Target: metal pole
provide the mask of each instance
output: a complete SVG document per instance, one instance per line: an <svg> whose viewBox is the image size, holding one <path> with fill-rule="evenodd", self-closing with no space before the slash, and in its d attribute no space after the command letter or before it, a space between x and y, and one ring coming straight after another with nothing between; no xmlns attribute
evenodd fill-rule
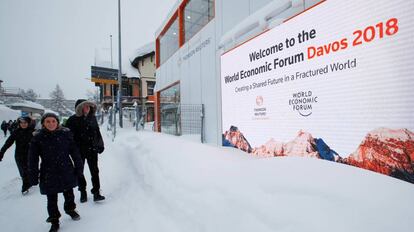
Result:
<svg viewBox="0 0 414 232"><path fill-rule="evenodd" d="M144 90L143 86L144 82L142 78L142 75L140 81L141 79L141 117L143 121L143 127L144 129L145 121L145 114L144 116L145 108L145 104L144 93L143 89Z"/></svg>
<svg viewBox="0 0 414 232"><path fill-rule="evenodd" d="M110 35L110 49L111 63L111 68L113 68L113 61L112 46L112 35Z"/></svg>
<svg viewBox="0 0 414 232"><path fill-rule="evenodd" d="M115 91L114 84L110 84L111 86L112 103L112 106L111 113L115 112L112 110L115 109ZM110 46L111 62L111 68L113 68L113 60L112 43L112 34L110 34ZM112 124L111 129L114 130L114 128L116 125L115 121L111 121ZM112 117L111 118L112 120Z"/></svg>
<svg viewBox="0 0 414 232"><path fill-rule="evenodd" d="M116 136L116 107L114 107L113 109L112 107L113 115L113 128L112 126L113 130L113 136L112 141L114 141L114 139Z"/></svg>
<svg viewBox="0 0 414 232"><path fill-rule="evenodd" d="M135 106L135 128L137 132L139 128L139 113L140 115L139 111L139 107L137 103Z"/></svg>
<svg viewBox="0 0 414 232"><path fill-rule="evenodd" d="M118 77L118 86L119 84L118 93L118 98L117 98L119 114L119 125L122 129L123 125L122 108L122 68L121 61L122 63L121 56L121 9L120 0L118 0L118 41L119 39L118 47L119 57L118 62L119 60Z"/></svg>

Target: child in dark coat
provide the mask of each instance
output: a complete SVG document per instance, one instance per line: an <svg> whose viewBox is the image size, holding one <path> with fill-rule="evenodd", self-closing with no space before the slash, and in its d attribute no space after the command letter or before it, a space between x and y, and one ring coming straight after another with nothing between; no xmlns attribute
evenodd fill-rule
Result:
<svg viewBox="0 0 414 232"><path fill-rule="evenodd" d="M35 133L30 146L29 153L29 169L31 184L36 185L40 181L39 185L41 194L47 195L47 208L49 216L46 221L52 224L50 231L57 231L59 228L59 219L61 215L59 211L57 203L58 199L58 193L63 193L64 199L64 209L65 213L71 216L73 220L79 220L80 216L76 211L76 205L74 201L74 197L73 188L77 186L77 177L83 173L83 164L78 150L73 139L73 136L69 129L63 127L59 127L59 121L57 116L52 113L47 113L41 118L42 129ZM39 158L41 159L39 171Z"/></svg>

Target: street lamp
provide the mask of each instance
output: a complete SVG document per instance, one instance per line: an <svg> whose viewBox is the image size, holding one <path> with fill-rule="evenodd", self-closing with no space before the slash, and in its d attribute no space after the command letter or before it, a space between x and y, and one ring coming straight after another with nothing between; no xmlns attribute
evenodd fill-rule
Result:
<svg viewBox="0 0 414 232"><path fill-rule="evenodd" d="M120 0L118 0L118 35L119 39L118 48L119 56L118 63L119 61L118 76L118 86L119 84L118 92L118 96L117 101L119 109L119 125L122 129L123 125L122 108L122 74L121 55L121 9Z"/></svg>

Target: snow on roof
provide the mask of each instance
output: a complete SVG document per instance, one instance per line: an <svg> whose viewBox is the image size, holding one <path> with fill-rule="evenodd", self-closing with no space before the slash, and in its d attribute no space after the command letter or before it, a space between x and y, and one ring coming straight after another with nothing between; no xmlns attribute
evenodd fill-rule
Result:
<svg viewBox="0 0 414 232"><path fill-rule="evenodd" d="M162 22L162 23L158 29L157 29L155 33L155 37L158 37L162 30L163 30L167 23L173 15L178 8L179 5L181 4L182 0L177 0L173 7L172 7L170 11L166 17Z"/></svg>
<svg viewBox="0 0 414 232"><path fill-rule="evenodd" d="M252 31L258 29L262 31L269 27L273 27L282 23L285 18L279 18L278 15L290 8L295 8L301 6L301 1L295 0L283 0L279 1L272 1L259 10L254 13L242 21L222 36L219 44L219 48L224 48L228 49L235 46L237 42L238 38L242 37Z"/></svg>
<svg viewBox="0 0 414 232"><path fill-rule="evenodd" d="M21 111L19 110L14 110L4 105L0 104L0 123L4 120L8 121L10 120L14 120L21 116Z"/></svg>
<svg viewBox="0 0 414 232"><path fill-rule="evenodd" d="M130 62L134 61L137 57L145 56L146 55L150 53L155 52L155 43L153 42L149 42L151 43L146 44L143 46L137 49L131 54L130 58ZM135 77L141 78L141 75L138 69L135 69L138 74L139 75Z"/></svg>
<svg viewBox="0 0 414 232"><path fill-rule="evenodd" d="M114 60L113 59L112 66L110 60L111 58L110 49L106 48L96 48L95 51L95 65L101 67L111 68L118 69L118 59ZM124 55L122 57L122 68L121 66L122 75L129 77L138 77L140 76L137 69L134 68L131 64L132 60L127 58L126 59Z"/></svg>
<svg viewBox="0 0 414 232"><path fill-rule="evenodd" d="M146 44L143 46L135 50L131 57L129 58L132 60L136 58L136 57L140 57L148 54L152 52L155 52L155 43L153 42L149 42L151 43Z"/></svg>
<svg viewBox="0 0 414 232"><path fill-rule="evenodd" d="M37 103L30 101L21 101L23 102L18 102L11 104L10 105L10 106L21 107L26 107L35 109L44 110L46 109L41 105Z"/></svg>

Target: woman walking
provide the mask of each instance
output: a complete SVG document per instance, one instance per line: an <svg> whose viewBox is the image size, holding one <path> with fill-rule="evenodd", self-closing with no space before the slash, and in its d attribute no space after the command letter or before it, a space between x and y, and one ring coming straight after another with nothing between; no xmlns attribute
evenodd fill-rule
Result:
<svg viewBox="0 0 414 232"><path fill-rule="evenodd" d="M59 219L61 215L58 208L58 193L63 193L64 199L64 211L74 220L79 220L80 216L76 211L76 206L74 198L73 188L77 186L77 177L83 173L83 165L80 155L73 139L73 136L69 129L59 126L59 121L57 116L52 113L47 113L41 118L42 129L35 133L30 146L29 153L29 168L30 180L33 185L37 185L40 179L40 193L47 196L47 208L49 217L45 221L51 223L51 227L50 232L58 231L59 227ZM39 169L39 158L41 159L40 170Z"/></svg>
<svg viewBox="0 0 414 232"><path fill-rule="evenodd" d="M1 149L0 152L0 161L1 161L7 149L11 147L14 143L16 144L15 153L15 158L18 169L23 182L21 191L23 195L28 192L28 190L31 186L29 182L28 175L28 156L29 144L33 136L34 129L29 126L31 122L31 117L21 117L17 120L18 122L18 128L12 132Z"/></svg>

